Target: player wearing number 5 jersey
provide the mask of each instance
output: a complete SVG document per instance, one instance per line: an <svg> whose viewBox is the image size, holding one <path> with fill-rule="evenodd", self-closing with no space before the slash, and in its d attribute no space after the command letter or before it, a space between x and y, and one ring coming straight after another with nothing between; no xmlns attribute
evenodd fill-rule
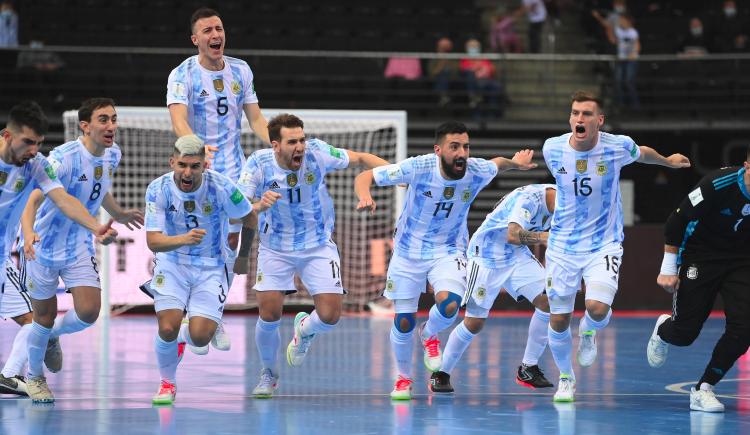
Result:
<svg viewBox="0 0 750 435"><path fill-rule="evenodd" d="M62 366L62 353L59 341L59 336L80 331L91 326L98 317L101 301L101 289L92 236L77 223L70 220L49 200L43 200L42 191L33 191L22 216L23 248L22 274L25 278L25 285L33 301L34 321L43 326L45 331L34 329L29 338L29 373L31 377L42 376L42 359L52 373L59 371ZM117 124L117 114L112 100L108 98L94 98L84 101L78 112L79 124L82 134L78 139L59 146L51 151L48 160L56 176L69 194L81 202L91 216L96 216L102 205L118 222L139 227L143 222L143 214L137 210L123 210L116 202L110 191L113 175L120 161L121 151L114 141ZM56 320L57 308L56 293L60 277L73 297L75 308ZM45 398L47 392L38 396L30 391L33 400L52 399L51 394ZM104 241L111 242L114 236Z"/></svg>
<svg viewBox="0 0 750 435"><path fill-rule="evenodd" d="M277 356L280 343L279 327L285 293L295 290L294 275L298 276L313 297L315 309L311 314L298 313L294 323L294 335L287 348L287 361L292 367L301 365L314 337L334 328L340 317L344 290L337 247L331 239L335 220L333 202L327 190L325 179L327 173L355 166L371 168L389 163L377 156L334 147L320 140L305 138L303 121L291 114L281 114L271 120L268 129L273 148L256 151L249 158L240 176L239 185L247 198L256 199L264 193L272 192L279 198L273 206L259 216L258 225L260 243L257 266L255 288L259 307L259 317L256 327L256 343L262 362L261 380L252 393L257 397L271 397L277 386L278 377Z"/></svg>
<svg viewBox="0 0 750 435"><path fill-rule="evenodd" d="M432 372L440 371L441 357L437 334L451 325L457 315L461 300L466 290L466 248L468 240L467 215L474 198L500 171L511 169L529 169L537 166L531 162L534 153L528 149L517 153L512 160L500 157L488 160L469 157L469 137L465 124L447 121L436 129L434 153L409 158L396 164L379 167L361 174L355 181L355 190L360 201L356 208L374 210L375 204L369 191L373 180L380 186L408 184L407 197L396 228L394 253L389 264L384 297L394 301L396 313L390 335L392 347L396 360L398 375L391 398L407 400L411 398L413 337L420 294L425 292L428 281L435 290L435 304L430 311L429 320L419 328L420 341L424 351L424 365Z"/></svg>
<svg viewBox="0 0 750 435"><path fill-rule="evenodd" d="M581 279L586 283L586 311L579 327L580 342L577 358L581 366L589 366L594 362L596 355L595 333L608 324L611 314L610 307L617 291L623 239L623 214L620 196L619 181L621 168L633 162L656 164L672 168L688 167L690 163L685 156L674 154L665 158L651 148L637 145L630 137L611 134L599 131L604 122L604 114L601 101L591 94L579 91L573 95L569 122L572 132L548 139L543 146L543 153L548 168L555 180L557 188L556 204L550 228L546 256L546 288L550 307L549 346L560 372L560 380L554 401L574 401L575 381L571 359L572 340L569 325Z"/></svg>

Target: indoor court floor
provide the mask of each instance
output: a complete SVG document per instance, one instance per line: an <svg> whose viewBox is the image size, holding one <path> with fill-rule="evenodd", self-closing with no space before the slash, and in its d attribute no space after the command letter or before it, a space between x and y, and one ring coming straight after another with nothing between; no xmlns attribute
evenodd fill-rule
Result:
<svg viewBox="0 0 750 435"><path fill-rule="evenodd" d="M575 404L552 404L553 389L532 391L515 384L514 378L525 344L528 318L515 315L491 318L453 373L454 395L432 395L426 386L429 377L421 363L421 355L415 344L415 398L410 402L392 402L388 395L393 385L393 365L388 336L391 319L361 316L344 318L333 332L317 337L302 367L290 369L281 353L280 387L273 399L254 399L250 393L256 384L260 368L254 341L255 315L227 315L224 322L233 342L231 352L210 351L205 357L187 352L178 370L176 404L168 407L151 406L151 396L156 392L159 380L153 347L156 324L154 315L125 315L102 321L86 332L62 337L64 364L62 372L47 376L57 400L53 405L33 405L29 399L0 395L0 433L13 435L48 434L327 434L438 434L477 433L552 434L750 434L750 357L744 356L716 389L727 410L724 414L690 412L687 392L701 373L724 326L723 317L709 319L699 339L689 348L671 347L667 363L660 369L649 368L644 351L656 316L618 317L616 312L610 325L598 336L599 358L590 368L575 367L578 384ZM0 322L0 361L4 361L18 327L11 321ZM548 349L539 364L554 384L557 372ZM283 319L282 352L291 336L292 316Z"/></svg>

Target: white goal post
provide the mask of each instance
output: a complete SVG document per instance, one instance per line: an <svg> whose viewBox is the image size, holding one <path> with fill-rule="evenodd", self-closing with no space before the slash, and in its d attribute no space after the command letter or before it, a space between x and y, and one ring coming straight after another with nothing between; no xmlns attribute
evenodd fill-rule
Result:
<svg viewBox="0 0 750 435"><path fill-rule="evenodd" d="M352 182L361 169L351 168L329 174L326 181L335 205L336 219L334 238L340 251L343 284L348 293L344 300L346 310L359 311L370 301L378 297L384 287L386 266L390 256L395 220L400 212L404 193L402 188L373 188L373 196L378 205L375 216L356 212L354 208L357 202ZM112 193L123 207L143 208L146 187L154 179L170 171L168 163L175 139L167 107L117 107L118 127L115 140L122 150L122 161L113 178ZM407 116L405 111L385 111L262 109L267 120L280 113L293 113L305 122L305 132L308 137L318 137L334 146L372 153L392 162L406 159ZM139 291L138 285L151 277L153 254L146 248L144 231L130 231L116 224L120 236L117 243L100 249L103 306L124 309L133 306L150 304L151 300ZM249 308L255 305L254 293L251 289L255 279L256 245L252 253L249 275L235 278L227 301L228 309ZM246 156L265 145L250 131L247 119L242 120L242 143ZM66 111L63 115L66 141L73 140L80 134L76 111ZM309 304L312 300L304 290L286 298L286 304Z"/></svg>

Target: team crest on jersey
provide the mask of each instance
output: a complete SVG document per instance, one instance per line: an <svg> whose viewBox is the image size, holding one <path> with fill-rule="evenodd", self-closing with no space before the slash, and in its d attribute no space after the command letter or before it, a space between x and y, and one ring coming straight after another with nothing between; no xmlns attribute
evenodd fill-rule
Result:
<svg viewBox="0 0 750 435"><path fill-rule="evenodd" d="M750 204L745 204L741 211L741 214L744 216L750 215Z"/></svg>
<svg viewBox="0 0 750 435"><path fill-rule="evenodd" d="M113 169L112 166L109 166L108 169L108 177L111 178L112 178L113 173Z"/></svg>
<svg viewBox="0 0 750 435"><path fill-rule="evenodd" d="M262 272L258 272L256 276L256 283L262 283L263 279L263 274Z"/></svg>
<svg viewBox="0 0 750 435"><path fill-rule="evenodd" d="M443 197L446 199L450 199L454 196L455 188L451 186L444 188Z"/></svg>
<svg viewBox="0 0 750 435"><path fill-rule="evenodd" d="M552 287L552 277L548 275L546 283L546 287L547 289L551 289Z"/></svg>
<svg viewBox="0 0 750 435"><path fill-rule="evenodd" d="M14 185L14 191L17 192L21 192L25 186L25 182L24 179L20 178L18 179L17 179Z"/></svg>
<svg viewBox="0 0 750 435"><path fill-rule="evenodd" d="M486 289L483 287L479 287L477 290L477 294L476 294L478 299L484 299L486 295Z"/></svg>
<svg viewBox="0 0 750 435"><path fill-rule="evenodd" d="M596 174L599 176L603 176L607 174L608 170L608 169L607 165L605 161L599 161L601 162L597 162L596 169Z"/></svg>
<svg viewBox="0 0 750 435"><path fill-rule="evenodd" d="M202 208L203 212L204 215L208 215L212 213L213 209L212 205L209 203L205 203Z"/></svg>
<svg viewBox="0 0 750 435"><path fill-rule="evenodd" d="M286 180L289 187L294 187L297 185L298 181L297 175L294 173L292 173L287 175Z"/></svg>
<svg viewBox="0 0 750 435"><path fill-rule="evenodd" d="M470 189L467 189L462 192L461 200L464 202L468 202L471 198L471 195L472 193Z"/></svg>
<svg viewBox="0 0 750 435"><path fill-rule="evenodd" d="M686 275L688 279L694 280L697 279L698 275L698 271L697 267L693 266L690 266L687 271Z"/></svg>
<svg viewBox="0 0 750 435"><path fill-rule="evenodd" d="M306 184L311 185L315 182L315 174L312 172L307 172L305 175L305 180Z"/></svg>
<svg viewBox="0 0 750 435"><path fill-rule="evenodd" d="M103 173L103 166L97 166L96 168L95 166L94 173L95 179L99 180L102 177Z"/></svg>
<svg viewBox="0 0 750 435"><path fill-rule="evenodd" d="M185 210L189 213L193 212L195 209L195 201L191 200L187 200L189 201L184 201L184 203L183 205Z"/></svg>
<svg viewBox="0 0 750 435"><path fill-rule="evenodd" d="M155 286L156 287L160 287L158 288L164 287L165 281L165 276L162 274L160 273L155 276L153 281Z"/></svg>
<svg viewBox="0 0 750 435"><path fill-rule="evenodd" d="M576 160L576 169L578 173L585 173L587 170L587 160L585 159L578 159L580 160Z"/></svg>
<svg viewBox="0 0 750 435"><path fill-rule="evenodd" d="M231 90L234 95L239 95L241 91L241 87L239 82L237 81L232 81L231 86Z"/></svg>
<svg viewBox="0 0 750 435"><path fill-rule="evenodd" d="M6 182L8 177L8 173L3 171L0 171L0 185L4 185Z"/></svg>
<svg viewBox="0 0 750 435"><path fill-rule="evenodd" d="M224 86L223 79L221 78L216 78L214 79L213 80L213 86L216 91L220 93L224 93Z"/></svg>
<svg viewBox="0 0 750 435"><path fill-rule="evenodd" d="M389 279L388 279L386 283L385 291L394 291L395 289L395 284L393 280Z"/></svg>

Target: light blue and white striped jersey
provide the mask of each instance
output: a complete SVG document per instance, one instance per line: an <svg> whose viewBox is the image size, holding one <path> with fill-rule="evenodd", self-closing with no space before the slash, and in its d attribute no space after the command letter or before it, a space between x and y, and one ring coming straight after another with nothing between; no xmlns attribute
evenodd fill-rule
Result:
<svg viewBox="0 0 750 435"><path fill-rule="evenodd" d="M211 71L204 68L199 64L197 55L189 57L170 73L167 88L167 106L174 104L185 104L188 109L188 122L194 134L203 139L205 143L219 147L211 163L214 170L236 181L245 161L245 157L241 145L241 123L244 104L259 103L253 84L253 73L245 61L224 55L224 69L220 71Z"/></svg>
<svg viewBox="0 0 750 435"><path fill-rule="evenodd" d="M0 254L4 259L8 256L19 227L21 215L31 192L34 188L39 188L46 194L53 189L62 187L52 167L42 154L38 154L21 167L7 163L0 159L0 230L3 237L0 241Z"/></svg>
<svg viewBox="0 0 750 435"><path fill-rule="evenodd" d="M207 232L199 245L183 246L171 251L155 253L157 261L167 261L178 264L213 267L225 265L226 252L223 248L228 232L228 219L240 219L251 212L252 206L232 180L208 168L202 175L202 183L195 192L184 192L176 186L173 172L167 173L151 182L147 188L146 197L145 230L161 232L168 236L184 234L195 228L203 229Z"/></svg>
<svg viewBox="0 0 750 435"><path fill-rule="evenodd" d="M546 203L546 188L556 189L554 184L533 184L518 188L507 194L487 216L481 225L470 239L467 253L469 257L489 268L498 268L512 266L518 253L529 251L528 246L511 244L507 242L507 232L509 223L516 223L526 230L531 231L547 231L550 226L552 212L548 210Z"/></svg>
<svg viewBox="0 0 750 435"><path fill-rule="evenodd" d="M620 172L622 167L636 161L640 156L640 149L630 137L600 132L598 142L592 150L585 152L575 151L569 143L571 133L548 139L543 146L543 154L548 168L556 180L557 192L555 210L553 216L548 243L548 249L561 254L586 254L596 252L608 244L622 242L624 238L623 227L623 214L619 186Z"/></svg>
<svg viewBox="0 0 750 435"><path fill-rule="evenodd" d="M105 195L111 188L111 178L121 159L121 152L116 143L105 150L102 156L94 156L85 147L80 139L68 142L53 149L47 159L67 193L79 200L92 216L96 216ZM88 257L95 255L92 233L84 227L65 216L50 199L45 199L36 214L34 226L34 231L40 236L40 241L36 248L36 261L47 267L62 267L74 263L83 256Z"/></svg>
<svg viewBox="0 0 750 435"><path fill-rule="evenodd" d="M347 168L349 164L349 157L346 149L336 148L319 139L308 139L302 164L299 170L293 171L281 168L277 162L272 149L265 149L254 152L245 164L238 183L245 196L252 199L259 199L265 191L271 190L281 194L281 198L268 210L259 215L259 232L260 244L274 250L286 252L300 251L324 245L329 241L334 227L335 217L333 202L327 190L325 179L326 174L334 170Z"/></svg>
<svg viewBox="0 0 750 435"><path fill-rule="evenodd" d="M380 186L408 183L407 194L403 209L398 220L395 235L395 252L407 258L428 260L465 252L468 238L467 215L472 202L476 196L497 174L498 170L495 163L486 159L472 158L467 159L467 169L464 177L458 180L449 180L443 177L440 171L440 158L435 154L427 154L409 158L399 163L378 167L373 170L374 182Z"/></svg>

